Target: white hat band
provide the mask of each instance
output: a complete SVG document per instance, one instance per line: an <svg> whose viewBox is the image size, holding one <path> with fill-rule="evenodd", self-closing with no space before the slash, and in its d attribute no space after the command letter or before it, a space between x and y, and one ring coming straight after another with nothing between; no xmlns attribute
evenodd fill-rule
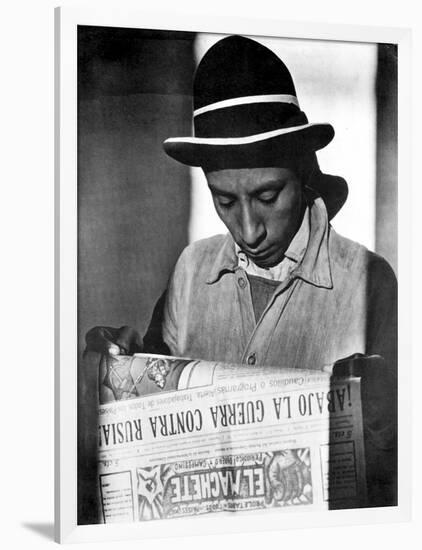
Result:
<svg viewBox="0 0 422 550"><path fill-rule="evenodd" d="M299 103L296 96L284 94L272 94L268 95L247 96L223 100L194 110L193 115L194 117L207 112L215 110L234 106L258 103L282 103L295 104L299 109Z"/></svg>

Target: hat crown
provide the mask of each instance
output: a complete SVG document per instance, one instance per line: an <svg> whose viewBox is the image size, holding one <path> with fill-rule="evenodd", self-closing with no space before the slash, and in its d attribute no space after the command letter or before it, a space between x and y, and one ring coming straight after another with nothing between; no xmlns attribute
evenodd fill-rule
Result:
<svg viewBox="0 0 422 550"><path fill-rule="evenodd" d="M210 48L202 59L196 71L194 83L194 109L197 110L212 104L234 98L276 95L289 95L295 97L296 92L292 77L286 65L270 50L256 41L240 36L235 35L222 39Z"/></svg>
<svg viewBox="0 0 422 550"><path fill-rule="evenodd" d="M222 137L239 137L264 133L279 128L299 126L308 122L305 114L300 110L293 81L289 71L284 63L269 49L251 39L239 36L230 36L219 41L208 50L198 67L194 82L194 121L195 135L202 138Z"/></svg>
<svg viewBox="0 0 422 550"><path fill-rule="evenodd" d="M287 67L272 51L254 40L239 36L231 36L222 39L210 48L201 60L196 72L194 82L194 137L169 138L163 143L167 154L187 165L202 166L205 170L231 168L252 168L274 166L290 166L295 159L305 159L326 145L333 139L334 129L329 123L309 124L306 115L300 109L293 80ZM329 212L332 217L340 209L347 195L347 184L340 178L335 178L335 186L327 183L327 177L316 180L326 204L336 204Z"/></svg>

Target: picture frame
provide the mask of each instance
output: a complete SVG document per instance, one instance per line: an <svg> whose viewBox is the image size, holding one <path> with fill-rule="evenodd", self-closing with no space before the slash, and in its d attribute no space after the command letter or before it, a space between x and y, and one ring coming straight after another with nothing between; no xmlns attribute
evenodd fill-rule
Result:
<svg viewBox="0 0 422 550"><path fill-rule="evenodd" d="M86 8L56 8L55 15L56 80L55 84L56 140L55 165L56 197L56 344L55 411L55 537L58 542L105 541L147 538L162 536L162 522L151 522L139 524L77 525L77 375L78 351L77 306L78 256L77 135L77 26L130 28L279 37L297 39L396 44L398 49L398 172L399 326L399 486L398 507L344 510L310 514L299 512L289 515L288 525L279 525L279 515L270 511L264 515L250 516L184 518L174 522L166 520L166 536L180 536L185 534L228 533L309 526L328 526L403 521L410 517L410 434L409 430L411 377L410 372L410 331L409 320L410 300L409 283L410 234L409 215L411 198L409 186L410 176L409 142L410 130L410 31L404 29L339 25L297 23L268 20L186 17L173 14L155 14L142 11L123 12L110 10L92 11Z"/></svg>

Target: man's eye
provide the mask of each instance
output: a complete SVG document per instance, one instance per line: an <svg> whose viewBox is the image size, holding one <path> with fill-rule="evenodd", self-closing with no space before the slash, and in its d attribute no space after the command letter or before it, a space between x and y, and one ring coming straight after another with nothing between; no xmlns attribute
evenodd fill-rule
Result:
<svg viewBox="0 0 422 550"><path fill-rule="evenodd" d="M278 196L278 192L276 191L268 191L262 193L257 197L260 202L267 203L271 203L275 201Z"/></svg>
<svg viewBox="0 0 422 550"><path fill-rule="evenodd" d="M234 200L230 198L221 196L216 200L218 200L218 204L223 207L227 207L226 208L231 206L234 204Z"/></svg>

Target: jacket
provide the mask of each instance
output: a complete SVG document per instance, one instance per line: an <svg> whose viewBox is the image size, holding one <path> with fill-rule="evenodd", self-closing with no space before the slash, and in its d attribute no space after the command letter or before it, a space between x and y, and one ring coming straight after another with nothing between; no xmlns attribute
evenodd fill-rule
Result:
<svg viewBox="0 0 422 550"><path fill-rule="evenodd" d="M394 373L396 368L397 318L397 283L393 270L384 259L359 244L339 235L329 224L325 205L321 198L316 197L310 207L310 233L308 246L302 260L276 290L258 322L255 321L248 278L246 273L239 264L234 241L230 235L219 235L193 243L181 254L170 281L164 306L162 335L172 355L229 362L311 369L320 369L354 353L379 354L385 358L389 369Z"/></svg>

